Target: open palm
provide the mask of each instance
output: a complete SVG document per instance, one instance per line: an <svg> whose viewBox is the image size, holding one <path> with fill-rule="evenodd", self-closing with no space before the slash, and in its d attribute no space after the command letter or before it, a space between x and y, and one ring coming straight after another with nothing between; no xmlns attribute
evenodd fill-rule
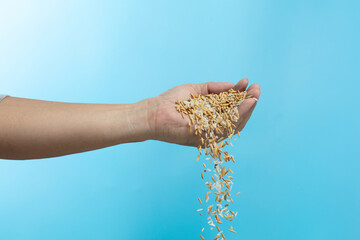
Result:
<svg viewBox="0 0 360 240"><path fill-rule="evenodd" d="M190 133L188 124L189 120L187 117L183 118L179 112L175 109L175 103L178 99L183 100L187 100L190 98L190 94L197 95L204 95L214 93L219 93L231 89L243 91L248 90L248 95L252 95L254 98L258 99L260 95L260 86L257 84L253 84L247 88L248 83L248 79L241 79L235 86L233 83L225 82L210 82L199 84L186 84L177 86L161 94L153 99L153 103L155 104L153 114L150 115L150 120L154 134L154 139L182 145L193 146L200 146L200 138L191 131ZM238 107L240 118L235 124L237 125L235 132L239 132L243 129L250 117L257 103L256 99L248 98Z"/></svg>

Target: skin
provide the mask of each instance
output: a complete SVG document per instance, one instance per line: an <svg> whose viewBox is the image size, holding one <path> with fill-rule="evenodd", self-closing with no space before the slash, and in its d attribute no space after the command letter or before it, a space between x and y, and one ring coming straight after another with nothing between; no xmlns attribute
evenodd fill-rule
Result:
<svg viewBox="0 0 360 240"><path fill-rule="evenodd" d="M14 159L18 160L48 158L93 150L124 143L151 140L158 140L182 145L198 147L200 138L188 130L188 119L183 119L174 106L176 100L187 100L191 93L195 95L201 94L218 93L232 88L242 91L247 90L249 94L258 99L260 95L260 88L259 84L253 84L247 88L248 80L243 79L236 84L226 82L210 82L198 84L186 84L175 87L155 97L147 99L131 104L93 104L56 102L12 97L6 97L0 104L0 159ZM257 103L254 99L248 98L239 107L240 120L235 123L237 127L236 131L241 131L249 119Z"/></svg>

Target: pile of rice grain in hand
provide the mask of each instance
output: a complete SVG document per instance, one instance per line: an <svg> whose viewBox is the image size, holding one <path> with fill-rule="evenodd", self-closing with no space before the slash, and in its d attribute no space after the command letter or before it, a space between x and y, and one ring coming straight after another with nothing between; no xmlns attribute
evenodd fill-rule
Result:
<svg viewBox="0 0 360 240"><path fill-rule="evenodd" d="M224 150L225 146L233 144L230 141L236 132L236 127L235 123L239 118L238 107L246 98L250 98L245 90L241 92L231 89L230 90L216 94L201 95L195 96L191 94L191 99L184 101L177 100L175 108L183 115L188 115L189 119L189 129L199 136L201 143L198 147L200 155L196 157L198 162L201 154L205 154L205 163L203 162L204 169L200 177L205 180L204 173L210 173L211 177L205 184L209 190L204 197L205 204L209 202L210 196L214 198L215 203L211 205L203 207L197 210L201 216L204 211L208 216L208 222L210 230L217 229L216 240L221 240L225 239L225 232L218 227L223 223L224 219L231 222L238 213L230 210L230 205L233 201L231 193L233 182L233 177L229 175L234 174L230 168L226 168L224 163L235 162L234 157ZM232 225L228 232L236 233ZM198 198L199 203L203 205L202 198ZM201 240L206 239L200 234ZM240 136L239 132L236 133Z"/></svg>

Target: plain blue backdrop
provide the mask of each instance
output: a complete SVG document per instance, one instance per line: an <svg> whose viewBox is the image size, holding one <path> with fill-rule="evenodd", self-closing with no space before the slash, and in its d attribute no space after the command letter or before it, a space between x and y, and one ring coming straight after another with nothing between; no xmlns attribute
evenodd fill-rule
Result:
<svg viewBox="0 0 360 240"><path fill-rule="evenodd" d="M160 1L131 0L111 1L10 1L0 0L0 92L14 96L56 101L100 103L130 103L154 96L178 84L212 81L226 81L235 82L244 77L261 85L262 94L253 115L232 150L236 160L234 192L241 191L234 207L240 212L233 224L238 234L228 235L227 239L296 240L340 239L355 240L360 239L360 211L359 80L360 6L359 1L212 0ZM0 160L0 240L110 239L157 240L200 239L198 234L207 221L195 213L199 207L196 196L206 191L200 176L201 165L195 162L197 149L154 141L125 144L91 152L44 160L24 161ZM204 231L205 239L212 239L215 232Z"/></svg>

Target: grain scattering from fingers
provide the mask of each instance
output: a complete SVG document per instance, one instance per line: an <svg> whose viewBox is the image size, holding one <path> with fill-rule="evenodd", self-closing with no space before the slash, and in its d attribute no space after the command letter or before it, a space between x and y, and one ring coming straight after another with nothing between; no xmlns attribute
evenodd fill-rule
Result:
<svg viewBox="0 0 360 240"><path fill-rule="evenodd" d="M205 183L209 189L205 196L206 204L212 194L214 203L207 207L208 222L211 231L215 227L214 220L218 224L224 224L221 220L223 218L230 222L238 213L229 209L230 204L234 202L231 193L234 177L230 175L235 173L230 169L224 165L236 163L234 157L225 150L226 146L233 146L232 140L236 133L240 138L240 134L236 129L236 123L240 118L238 110L239 105L246 99L252 97L245 91L238 91L232 89L218 94L196 95L192 94L188 100L182 101L179 99L175 104L176 110L181 114L183 118L188 117L188 125L190 134L196 134L199 138L197 147L199 154L195 159L199 163L201 154L205 153L205 159L202 163L204 168L201 173L201 178L205 180L204 174L210 174L211 180ZM215 239L225 240L224 233L218 225L215 226L218 231ZM230 232L236 233L231 225ZM198 197L200 204L203 204L200 198ZM200 234L201 240L205 238ZM239 191L236 195L240 195Z"/></svg>

